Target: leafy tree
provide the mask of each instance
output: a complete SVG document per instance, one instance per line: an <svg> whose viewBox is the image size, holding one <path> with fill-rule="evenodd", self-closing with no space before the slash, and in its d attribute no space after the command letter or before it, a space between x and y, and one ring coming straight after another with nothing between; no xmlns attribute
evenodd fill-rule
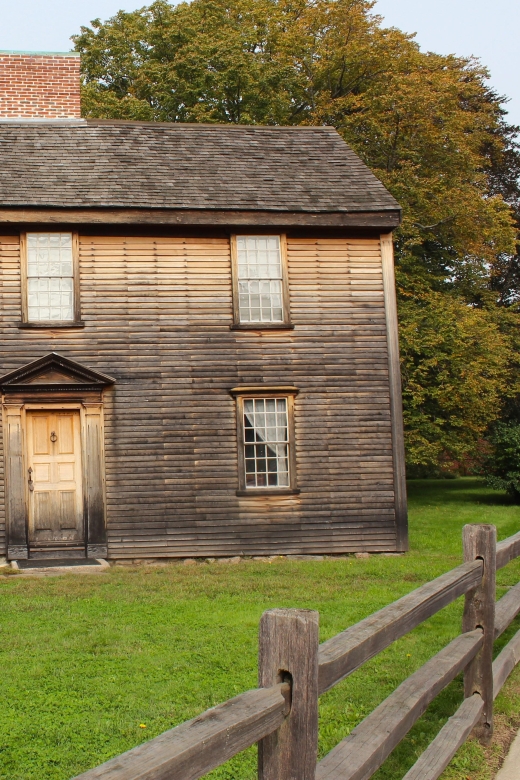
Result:
<svg viewBox="0 0 520 780"><path fill-rule="evenodd" d="M512 388L514 353L510 338L502 332L494 312L469 306L452 296L435 291L401 301L400 316L404 413L407 432L408 463L412 474L427 467L451 470L476 455L478 446L490 423L495 421L504 396L504 381Z"/></svg>
<svg viewBox="0 0 520 780"><path fill-rule="evenodd" d="M520 262L515 243L520 221L520 157L515 128L506 124L503 100L486 85L487 71L474 59L421 52L412 37L394 28L384 28L370 0L197 0L173 6L162 0L132 13L120 12L104 23L97 19L74 38L76 49L82 53L84 114L94 117L190 122L227 122L251 124L332 124L373 170L403 206L403 224L395 234L408 458L412 465L450 464L475 453L487 428L505 410L510 417L518 407L520 367L514 349L519 345Z"/></svg>
<svg viewBox="0 0 520 780"><path fill-rule="evenodd" d="M491 487L508 492L516 501L520 503L520 424L499 422L494 427L489 441L492 447L492 453L488 455L484 465L488 483Z"/></svg>

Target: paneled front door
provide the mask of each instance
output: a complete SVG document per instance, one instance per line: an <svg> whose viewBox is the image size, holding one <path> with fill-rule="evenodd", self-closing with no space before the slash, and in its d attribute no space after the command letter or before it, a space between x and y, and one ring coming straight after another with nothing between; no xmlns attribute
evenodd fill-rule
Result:
<svg viewBox="0 0 520 780"><path fill-rule="evenodd" d="M29 547L49 546L59 548L61 542L66 548L71 543L81 544L84 539L80 414L75 411L27 411L27 432L29 496L29 514L28 535Z"/></svg>

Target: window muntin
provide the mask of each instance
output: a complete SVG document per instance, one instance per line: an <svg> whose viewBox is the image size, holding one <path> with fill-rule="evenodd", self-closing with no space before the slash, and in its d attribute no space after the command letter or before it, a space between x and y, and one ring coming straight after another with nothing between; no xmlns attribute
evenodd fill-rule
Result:
<svg viewBox="0 0 520 780"><path fill-rule="evenodd" d="M245 398L243 402L245 488L290 488L289 457L289 426L287 398Z"/></svg>
<svg viewBox="0 0 520 780"><path fill-rule="evenodd" d="M50 322L71 321L75 320L73 238L71 233L27 233L26 239L27 245L26 271L27 281L27 318L29 322Z"/></svg>
<svg viewBox="0 0 520 780"><path fill-rule="evenodd" d="M283 271L280 236L236 236L236 243L238 284L238 306L240 323L284 323L283 288Z"/></svg>

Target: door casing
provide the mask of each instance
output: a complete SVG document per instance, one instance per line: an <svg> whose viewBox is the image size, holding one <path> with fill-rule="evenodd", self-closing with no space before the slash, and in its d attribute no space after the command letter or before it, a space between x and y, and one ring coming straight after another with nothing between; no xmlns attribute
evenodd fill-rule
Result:
<svg viewBox="0 0 520 780"><path fill-rule="evenodd" d="M7 551L9 560L28 558L30 553L28 537L29 499L27 444L27 412L38 411L77 411L80 417L83 502L86 556L90 558L107 558L105 506L105 483L103 405L99 397L77 402L65 401L59 402L47 401L35 403L31 400L11 397L3 397L4 448L6 469Z"/></svg>

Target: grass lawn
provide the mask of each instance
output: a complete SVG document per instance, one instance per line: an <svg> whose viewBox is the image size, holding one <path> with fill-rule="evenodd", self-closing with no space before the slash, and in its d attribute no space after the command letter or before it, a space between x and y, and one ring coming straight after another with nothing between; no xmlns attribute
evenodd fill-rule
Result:
<svg viewBox="0 0 520 780"><path fill-rule="evenodd" d="M398 557L346 558L304 562L281 560L270 563L248 561L236 565L206 564L153 567L116 567L98 576L72 575L34 579L11 576L0 577L0 667L2 671L0 718L0 780L64 780L146 740L220 702L256 685L257 628L263 610L273 607L303 607L319 610L322 641L461 562L461 528L467 522L495 523L500 540L520 529L520 508L474 479L439 481L414 481L409 485L411 553ZM320 756L332 748L397 685L460 632L461 599L385 651L320 699ZM520 675L518 667L497 703L498 745L485 753L474 741L464 746L443 776L452 780L484 780L491 776L487 761L497 755L504 734L520 722ZM398 780L462 700L461 680L456 680L437 699L377 774L378 780ZM255 749L248 750L211 774L212 780L255 780ZM520 579L520 560L499 572L499 596ZM518 619L499 642L505 643L520 626Z"/></svg>

